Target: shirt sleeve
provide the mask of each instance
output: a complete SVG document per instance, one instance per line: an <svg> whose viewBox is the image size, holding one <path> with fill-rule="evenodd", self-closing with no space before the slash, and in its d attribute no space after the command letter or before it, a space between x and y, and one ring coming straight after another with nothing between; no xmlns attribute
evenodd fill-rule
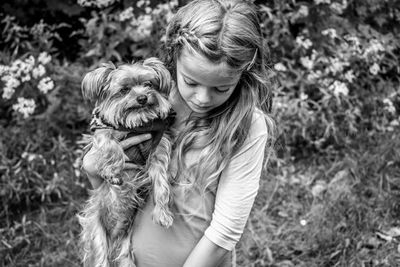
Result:
<svg viewBox="0 0 400 267"><path fill-rule="evenodd" d="M205 231L205 235L210 241L227 250L232 251L242 234L247 221L259 188L259 182L263 165L264 153L268 136L265 121L258 117L251 127L249 132L249 136L242 147L233 158L221 175L218 186L215 202L215 206L210 225Z"/></svg>

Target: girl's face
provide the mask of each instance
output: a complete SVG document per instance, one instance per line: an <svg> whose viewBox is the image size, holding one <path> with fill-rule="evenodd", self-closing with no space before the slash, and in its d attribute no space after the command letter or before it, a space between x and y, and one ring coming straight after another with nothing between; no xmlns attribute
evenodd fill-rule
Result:
<svg viewBox="0 0 400 267"><path fill-rule="evenodd" d="M217 64L212 62L205 57L197 53L191 53L187 48L183 48L177 62L176 68L177 76L177 84L181 99L182 104L189 108L189 112L192 111L200 114L204 114L221 105L231 96L240 79L241 73L232 69L224 62L219 63Z"/></svg>

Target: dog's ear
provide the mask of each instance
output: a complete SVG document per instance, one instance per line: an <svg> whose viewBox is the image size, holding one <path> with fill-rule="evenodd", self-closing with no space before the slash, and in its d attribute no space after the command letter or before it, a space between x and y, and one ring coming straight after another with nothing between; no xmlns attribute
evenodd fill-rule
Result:
<svg viewBox="0 0 400 267"><path fill-rule="evenodd" d="M153 69L156 73L157 75L157 79L159 84L159 88L160 92L161 92L168 96L173 85L173 81L171 75L167 69L162 61L155 57L151 57L143 61L143 66L149 67Z"/></svg>
<svg viewBox="0 0 400 267"><path fill-rule="evenodd" d="M108 77L111 71L116 69L115 65L111 63L103 63L102 66L86 74L83 79L81 87L83 97L87 100L92 101L96 101L101 97L105 87L108 83Z"/></svg>

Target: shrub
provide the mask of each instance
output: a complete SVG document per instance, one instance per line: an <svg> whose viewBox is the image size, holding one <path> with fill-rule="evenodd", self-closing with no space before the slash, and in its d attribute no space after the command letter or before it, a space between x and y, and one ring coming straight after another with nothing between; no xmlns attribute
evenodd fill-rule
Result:
<svg viewBox="0 0 400 267"><path fill-rule="evenodd" d="M332 154L339 153L346 146L355 145L363 139L368 139L371 134L395 130L399 125L400 100L398 72L400 40L398 36L399 27L393 28L393 20L384 14L398 14L394 20L399 20L398 11L392 2L387 4L380 1L350 2L344 1L316 0L312 3L285 1L271 1L265 5L260 5L265 36L271 51L273 68L281 84L275 93L275 110L291 154L299 158L308 156L314 153Z"/></svg>

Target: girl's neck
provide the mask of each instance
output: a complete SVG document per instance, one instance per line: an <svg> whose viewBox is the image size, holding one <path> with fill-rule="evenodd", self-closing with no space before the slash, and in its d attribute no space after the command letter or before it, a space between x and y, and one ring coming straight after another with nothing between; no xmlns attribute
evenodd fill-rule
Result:
<svg viewBox="0 0 400 267"><path fill-rule="evenodd" d="M190 108L188 107L184 101L176 88L172 89L168 99L172 106L172 107L176 113L174 128L178 129L182 127L185 122L188 118L191 112Z"/></svg>

